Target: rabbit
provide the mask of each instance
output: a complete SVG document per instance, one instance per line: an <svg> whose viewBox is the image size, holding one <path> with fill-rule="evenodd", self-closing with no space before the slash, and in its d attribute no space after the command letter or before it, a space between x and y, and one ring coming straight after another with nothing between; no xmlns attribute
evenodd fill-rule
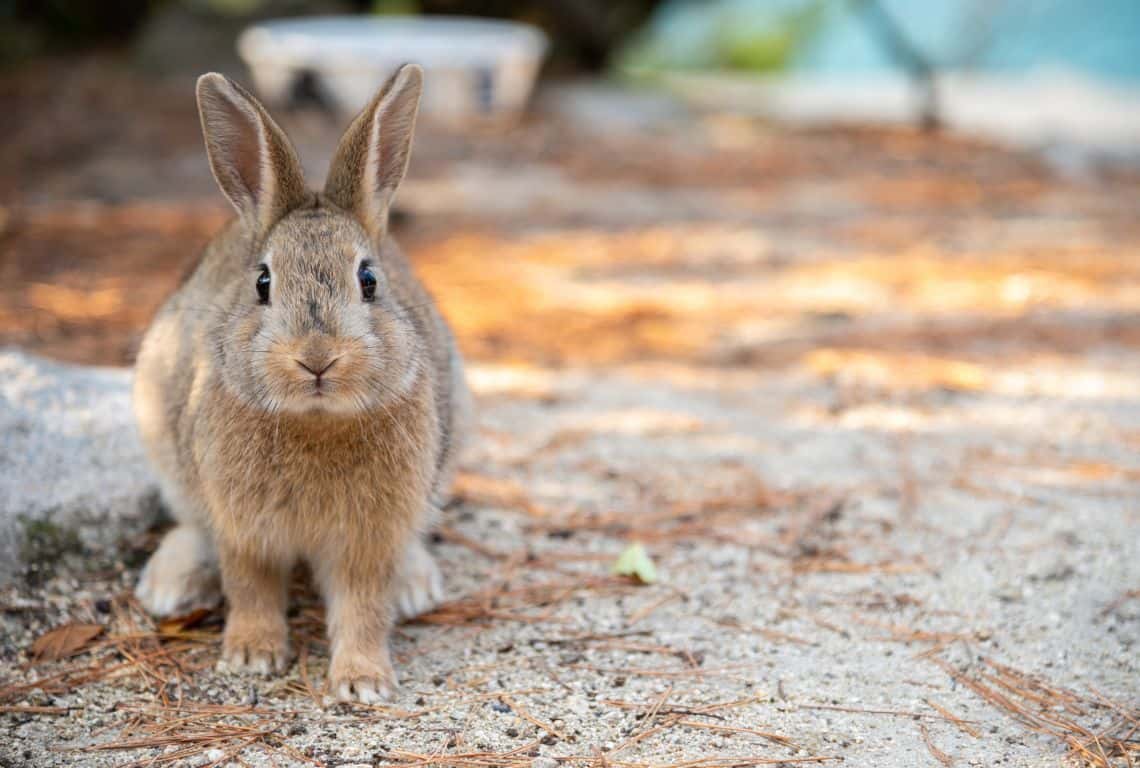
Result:
<svg viewBox="0 0 1140 768"><path fill-rule="evenodd" d="M328 681L331 694L341 700L370 703L391 698L397 685L387 645L393 621L428 610L443 597L440 572L424 541L447 494L472 410L460 355L446 323L387 231L388 211L407 168L424 75L420 66L401 66L349 126L335 152L323 192L308 190L293 145L259 102L238 84L213 72L197 80L197 99L212 176L239 215L208 244L198 266L160 310L143 339L137 360L133 399L141 437L176 525L165 537L140 576L136 594L143 606L158 617L220 602L219 587L228 606L219 668L281 675L291 662L286 622L286 580L296 562L306 561L325 602L331 653Z"/></svg>

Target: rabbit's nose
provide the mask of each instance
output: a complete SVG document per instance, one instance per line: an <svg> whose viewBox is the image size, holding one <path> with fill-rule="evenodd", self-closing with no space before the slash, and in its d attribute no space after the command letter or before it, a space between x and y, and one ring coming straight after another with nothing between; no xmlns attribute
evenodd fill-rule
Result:
<svg viewBox="0 0 1140 768"><path fill-rule="evenodd" d="M296 364L313 375L319 382L322 375L334 366L339 358L339 356L325 362L315 363L311 361L307 363L299 359L295 359Z"/></svg>

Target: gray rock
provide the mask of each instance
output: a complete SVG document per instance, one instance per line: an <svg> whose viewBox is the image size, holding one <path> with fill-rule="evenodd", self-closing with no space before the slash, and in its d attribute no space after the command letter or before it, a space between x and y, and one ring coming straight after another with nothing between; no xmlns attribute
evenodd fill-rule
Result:
<svg viewBox="0 0 1140 768"><path fill-rule="evenodd" d="M157 512L152 478L143 456L130 405L131 374L129 370L58 364L12 349L0 350L0 584L10 579L32 560L56 558L70 550L113 545L125 534L137 531L152 523Z"/></svg>

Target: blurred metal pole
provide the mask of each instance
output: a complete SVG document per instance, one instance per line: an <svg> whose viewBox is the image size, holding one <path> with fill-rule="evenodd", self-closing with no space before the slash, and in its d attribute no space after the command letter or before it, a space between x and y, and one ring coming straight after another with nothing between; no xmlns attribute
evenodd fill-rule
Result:
<svg viewBox="0 0 1140 768"><path fill-rule="evenodd" d="M919 101L919 124L925 130L938 130L942 125L940 103L936 79L936 68L908 38L902 28L878 0L852 0L854 6L870 24L872 31L882 42L890 54L903 68L912 80L916 88Z"/></svg>

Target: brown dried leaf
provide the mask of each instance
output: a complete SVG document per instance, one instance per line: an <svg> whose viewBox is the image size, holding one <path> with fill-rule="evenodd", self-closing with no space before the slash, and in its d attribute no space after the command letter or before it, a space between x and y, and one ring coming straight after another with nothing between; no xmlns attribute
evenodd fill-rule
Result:
<svg viewBox="0 0 1140 768"><path fill-rule="evenodd" d="M31 648L31 654L34 661L53 661L73 655L104 632L104 627L98 624L76 623L70 623L53 629L36 639Z"/></svg>
<svg viewBox="0 0 1140 768"><path fill-rule="evenodd" d="M162 635L172 634L176 634L196 627L212 614L212 609L200 608L189 613L164 619L158 623L158 630Z"/></svg>

